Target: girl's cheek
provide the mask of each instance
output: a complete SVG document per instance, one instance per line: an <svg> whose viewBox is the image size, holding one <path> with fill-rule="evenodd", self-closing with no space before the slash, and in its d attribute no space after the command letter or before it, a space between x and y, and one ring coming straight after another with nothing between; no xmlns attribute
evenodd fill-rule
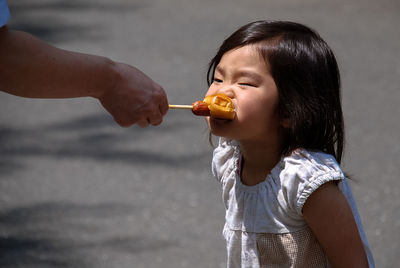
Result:
<svg viewBox="0 0 400 268"><path fill-rule="evenodd" d="M212 84L208 89L208 90L205 96L207 96L212 95L217 93L217 88Z"/></svg>
<svg viewBox="0 0 400 268"><path fill-rule="evenodd" d="M211 93L210 89L211 88L209 88L206 93L205 96L205 97L211 95L211 94L210 91Z"/></svg>

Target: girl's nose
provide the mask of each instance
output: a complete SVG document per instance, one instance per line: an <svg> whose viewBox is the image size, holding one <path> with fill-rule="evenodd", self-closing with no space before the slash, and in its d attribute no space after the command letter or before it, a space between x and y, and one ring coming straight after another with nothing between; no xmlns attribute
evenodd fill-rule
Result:
<svg viewBox="0 0 400 268"><path fill-rule="evenodd" d="M218 89L218 93L223 94L229 97L230 98L234 98L234 94L233 87L228 85L225 86L219 90Z"/></svg>

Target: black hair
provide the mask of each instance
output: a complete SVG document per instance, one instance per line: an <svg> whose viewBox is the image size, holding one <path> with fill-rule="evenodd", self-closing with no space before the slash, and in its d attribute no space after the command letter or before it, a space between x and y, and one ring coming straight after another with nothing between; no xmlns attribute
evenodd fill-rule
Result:
<svg viewBox="0 0 400 268"><path fill-rule="evenodd" d="M222 44L214 58L210 62L207 74L207 81L210 86L214 78L214 72L223 55L230 50L248 45L254 45L264 59L275 82L278 90L279 102L278 109L281 115L289 119L288 140L283 149L283 153L289 153L298 148L303 148L311 150L318 150L333 155L340 164L342 158L344 142L344 123L341 105L340 75L336 59L331 49L318 33L306 26L298 23L285 21L256 21L243 26L226 39Z"/></svg>

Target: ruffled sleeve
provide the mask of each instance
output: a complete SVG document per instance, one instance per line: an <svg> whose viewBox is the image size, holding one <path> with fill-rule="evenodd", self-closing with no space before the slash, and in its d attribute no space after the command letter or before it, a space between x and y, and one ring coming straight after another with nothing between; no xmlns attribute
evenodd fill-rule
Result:
<svg viewBox="0 0 400 268"><path fill-rule="evenodd" d="M296 150L292 155L284 159L284 168L280 174L282 187L281 197L281 201L285 203L289 211L295 215L292 216L298 216L302 215L302 209L309 196L322 185L330 181L338 181L343 179L344 175L339 165L333 156L319 152L311 152L304 150Z"/></svg>
<svg viewBox="0 0 400 268"><path fill-rule="evenodd" d="M230 161L234 161L234 156L236 151L235 147L236 145L235 141L225 139L220 137L218 146L214 149L212 163L212 172L214 176L218 181L223 182L228 170L232 167L232 162Z"/></svg>

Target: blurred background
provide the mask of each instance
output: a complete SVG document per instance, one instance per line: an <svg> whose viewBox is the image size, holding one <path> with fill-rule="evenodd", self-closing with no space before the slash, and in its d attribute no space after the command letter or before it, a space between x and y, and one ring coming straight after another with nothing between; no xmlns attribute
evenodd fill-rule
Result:
<svg viewBox="0 0 400 268"><path fill-rule="evenodd" d="M225 267L225 247L221 233L224 222L224 212L219 185L211 176L210 167L212 149L208 142L208 131L204 120L186 111L169 111L161 126L142 129L136 127L120 128L95 100L90 98L62 100L36 100L20 98L0 93L0 267L152 267ZM319 32L336 53L343 80L343 102L347 131L347 141L343 168L353 176L352 186L377 267L397 267L400 247L400 184L399 180L400 148L399 138L400 66L400 2L396 0L365 1L334 0L330 1L258 0L241 1L231 0L63 0L8 0L12 16L9 24L11 28L27 31L60 48L104 56L136 66L165 88L170 103L186 104L202 98L207 90L206 79L207 64L223 40L240 26L255 20L266 19L290 20L306 24Z"/></svg>

